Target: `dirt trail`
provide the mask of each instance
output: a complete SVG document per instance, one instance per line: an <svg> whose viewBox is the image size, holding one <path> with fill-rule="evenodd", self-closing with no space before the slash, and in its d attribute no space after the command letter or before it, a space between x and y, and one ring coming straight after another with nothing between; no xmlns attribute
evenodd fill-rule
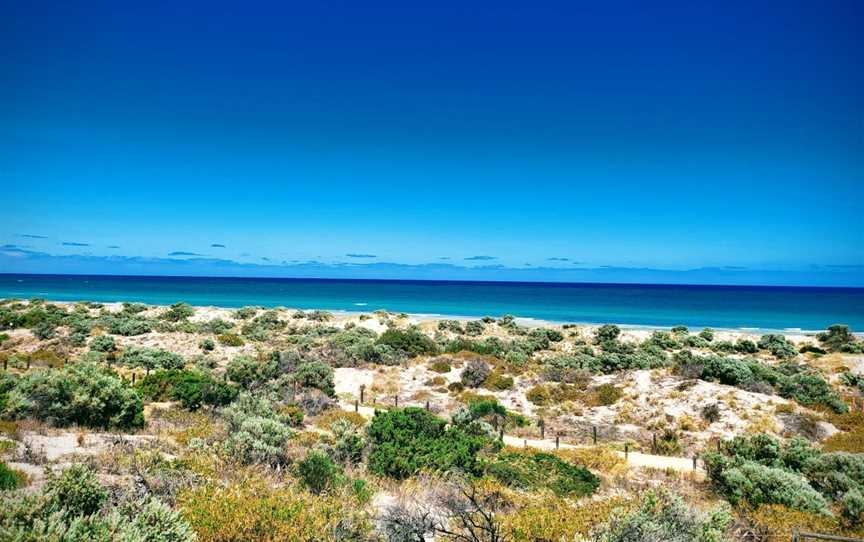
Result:
<svg viewBox="0 0 864 542"><path fill-rule="evenodd" d="M694 472L693 458L654 455L635 452L626 453L619 451L614 453L626 458L628 466L635 468L642 467L660 469L670 469L682 472L693 472L699 478L704 477L704 472L700 467ZM527 439L509 435L504 435L504 444L515 447L527 446L543 450L555 450L555 442L551 440ZM359 406L356 411L365 417L373 417L376 409L366 406ZM569 449L584 448L589 446L567 444L562 442L558 445L562 449ZM346 402L340 402L340 407L347 411L355 411L355 404ZM419 405L404 405L408 406L421 406Z"/></svg>

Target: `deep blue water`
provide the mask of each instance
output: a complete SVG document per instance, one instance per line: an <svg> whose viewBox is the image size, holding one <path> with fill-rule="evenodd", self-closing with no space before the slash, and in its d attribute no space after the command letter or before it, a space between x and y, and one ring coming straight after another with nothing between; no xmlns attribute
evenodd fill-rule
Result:
<svg viewBox="0 0 864 542"><path fill-rule="evenodd" d="M36 296L57 301L132 301L153 304L166 304L181 301L196 305L235 307L250 305L361 311L385 310L412 313L471 316L512 314L518 316L564 322L664 326L682 324L694 327L785 329L818 330L835 323L845 323L856 331L864 331L864 288L828 288L591 284L487 282L235 278L52 275L28 275L0 274L0 297L28 298Z"/></svg>

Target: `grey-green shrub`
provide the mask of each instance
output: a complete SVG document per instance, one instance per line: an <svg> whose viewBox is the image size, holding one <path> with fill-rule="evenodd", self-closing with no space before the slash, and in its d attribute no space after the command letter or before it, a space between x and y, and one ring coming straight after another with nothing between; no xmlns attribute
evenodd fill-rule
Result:
<svg viewBox="0 0 864 542"><path fill-rule="evenodd" d="M101 335L93 338L90 342L90 349L99 352L111 352L117 349L116 340L110 335Z"/></svg>
<svg viewBox="0 0 864 542"><path fill-rule="evenodd" d="M157 369L180 369L186 364L180 355L159 348L131 347L122 352L118 359L120 364L130 367L137 367L144 368L148 370Z"/></svg>
<svg viewBox="0 0 864 542"><path fill-rule="evenodd" d="M48 369L31 371L22 376L11 391L7 394L5 415L14 418L32 417L56 426L66 426L75 424L98 428L132 428L143 426L143 404L136 391L107 367L79 362L60 369Z"/></svg>
<svg viewBox="0 0 864 542"><path fill-rule="evenodd" d="M730 512L722 507L714 509L706 514L688 506L682 498L666 490L650 491L643 498L638 508L630 512L616 514L596 533L594 540L598 542L722 542L726 540L724 534L732 519Z"/></svg>
<svg viewBox="0 0 864 542"><path fill-rule="evenodd" d="M247 464L258 463L276 465L285 463L285 445L292 434L290 417L278 413L270 400L245 393L240 395L236 401L222 411L222 415L226 422L229 436L224 443L225 451L229 456Z"/></svg>

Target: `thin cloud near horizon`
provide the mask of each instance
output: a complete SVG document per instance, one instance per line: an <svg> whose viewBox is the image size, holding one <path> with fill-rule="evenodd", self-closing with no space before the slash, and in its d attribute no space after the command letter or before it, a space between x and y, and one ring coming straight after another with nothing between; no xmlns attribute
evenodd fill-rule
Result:
<svg viewBox="0 0 864 542"><path fill-rule="evenodd" d="M61 244L62 246L77 247L89 247L90 245L89 243L73 242L62 242Z"/></svg>

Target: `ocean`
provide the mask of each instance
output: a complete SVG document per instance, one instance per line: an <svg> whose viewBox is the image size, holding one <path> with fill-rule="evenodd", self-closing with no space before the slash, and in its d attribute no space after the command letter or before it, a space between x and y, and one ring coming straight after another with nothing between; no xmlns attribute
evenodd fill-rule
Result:
<svg viewBox="0 0 864 542"><path fill-rule="evenodd" d="M251 305L366 312L381 309L406 313L471 317L511 315L555 322L590 323L614 323L629 326L667 327L680 324L692 327L774 330L821 330L834 323L848 324L855 332L864 331L864 288L847 288L600 284L376 280L235 278L0 274L0 298L25 298L39 297L55 301L140 302L150 304L168 304L180 301L194 305L232 307Z"/></svg>

